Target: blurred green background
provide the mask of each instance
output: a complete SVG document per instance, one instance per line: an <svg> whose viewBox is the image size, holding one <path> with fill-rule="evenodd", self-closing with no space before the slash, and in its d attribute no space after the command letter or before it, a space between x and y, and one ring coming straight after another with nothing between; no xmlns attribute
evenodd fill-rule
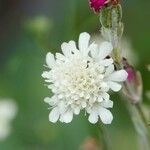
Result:
<svg viewBox="0 0 150 150"><path fill-rule="evenodd" d="M53 124L48 121L48 113L49 115L48 105L43 102L44 97L52 95L51 93L44 85L44 81L41 77L41 74L44 69L45 60L45 56L48 51L55 52L59 52L61 43L72 39L77 40L79 33L84 31L95 34L99 32L100 28L98 18L89 8L87 0L64 0L60 1L48 0L0 0L0 97L10 97L14 99L18 105L19 109L16 119L13 121L12 125L13 129L11 135L5 140L0 142L0 150L78 150L84 140L88 137L98 138L99 133L98 129L98 125L91 125L83 113L73 119L72 123L68 124L56 123L58 124ZM134 52L139 58L136 68L140 70L143 76L144 86L144 92L150 90L150 74L146 67L150 62L150 0L123 0L123 21L125 25L125 36L129 37L134 49ZM113 124L106 126L112 147L112 150L137 150L137 144L136 133L131 122L130 116L120 97L113 94L114 106L112 110L114 117ZM150 102L144 94L144 103L149 106Z"/></svg>

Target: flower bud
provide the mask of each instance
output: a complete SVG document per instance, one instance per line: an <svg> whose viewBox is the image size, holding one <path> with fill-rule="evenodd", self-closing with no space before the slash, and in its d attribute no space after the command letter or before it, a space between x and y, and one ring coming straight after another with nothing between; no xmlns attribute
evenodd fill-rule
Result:
<svg viewBox="0 0 150 150"><path fill-rule="evenodd" d="M119 2L119 0L89 0L89 3L90 7L95 13L99 13L102 8L106 5L117 5Z"/></svg>
<svg viewBox="0 0 150 150"><path fill-rule="evenodd" d="M95 13L98 13L100 10L105 4L107 0L89 0L89 4L91 8L92 8Z"/></svg>
<svg viewBox="0 0 150 150"><path fill-rule="evenodd" d="M100 14L100 21L103 27L108 28L117 28L119 23L121 22L122 16L122 10L121 5L117 4L119 5L116 5L108 7L103 7Z"/></svg>
<svg viewBox="0 0 150 150"><path fill-rule="evenodd" d="M140 72L136 70L131 66L128 64L127 60L124 59L123 61L124 67L128 74L128 77L124 85L124 89L123 91L126 96L128 96L133 104L139 103L142 98L143 86L142 77Z"/></svg>

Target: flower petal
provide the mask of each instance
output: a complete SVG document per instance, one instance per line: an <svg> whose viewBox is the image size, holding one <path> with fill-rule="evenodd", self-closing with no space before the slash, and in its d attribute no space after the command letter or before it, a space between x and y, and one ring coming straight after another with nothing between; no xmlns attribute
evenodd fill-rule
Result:
<svg viewBox="0 0 150 150"><path fill-rule="evenodd" d="M99 65L108 66L112 64L113 63L113 59L111 58L107 59L106 59L99 61Z"/></svg>
<svg viewBox="0 0 150 150"><path fill-rule="evenodd" d="M99 46L93 42L89 47L90 53L91 51L91 56L94 58L96 58L98 54L98 50L99 51L97 47Z"/></svg>
<svg viewBox="0 0 150 150"><path fill-rule="evenodd" d="M101 90L107 92L108 92L109 88L110 88L107 82L103 82L102 84L101 82Z"/></svg>
<svg viewBox="0 0 150 150"><path fill-rule="evenodd" d="M49 115L49 121L55 123L58 121L60 115L58 107L54 107L56 108L53 108Z"/></svg>
<svg viewBox="0 0 150 150"><path fill-rule="evenodd" d="M80 113L80 108L79 107L75 107L74 110L74 114L77 115Z"/></svg>
<svg viewBox="0 0 150 150"><path fill-rule="evenodd" d="M67 57L69 57L71 54L71 50L68 43L64 42L65 43L62 43L61 47L63 54Z"/></svg>
<svg viewBox="0 0 150 150"><path fill-rule="evenodd" d="M48 71L44 71L41 76L44 78L49 78L49 74L50 75Z"/></svg>
<svg viewBox="0 0 150 150"><path fill-rule="evenodd" d="M88 33L84 32L80 34L79 39L79 49L83 55L84 55L88 54L89 50L88 48L90 37L90 35Z"/></svg>
<svg viewBox="0 0 150 150"><path fill-rule="evenodd" d="M98 114L96 112L92 111L90 114L88 119L90 123L94 124L98 122Z"/></svg>
<svg viewBox="0 0 150 150"><path fill-rule="evenodd" d="M47 97L45 97L44 100L45 103L49 103L51 100L51 98Z"/></svg>
<svg viewBox="0 0 150 150"><path fill-rule="evenodd" d="M99 96L98 97L97 101L100 102L104 101L103 100L102 96L101 95Z"/></svg>
<svg viewBox="0 0 150 150"><path fill-rule="evenodd" d="M62 54L58 53L56 53L56 59L60 60L61 61L65 61L66 57Z"/></svg>
<svg viewBox="0 0 150 150"><path fill-rule="evenodd" d="M113 119L112 113L108 110L102 107L100 107L99 110L99 115L101 119L101 121L105 124L111 124L111 123Z"/></svg>
<svg viewBox="0 0 150 150"><path fill-rule="evenodd" d="M67 44L66 42L62 43L61 48L63 53L66 57L70 57L72 54L72 52L76 53L74 52L78 51L76 47L76 45L74 41L69 41Z"/></svg>
<svg viewBox="0 0 150 150"><path fill-rule="evenodd" d="M124 70L118 70L120 71L116 71L111 74L108 78L109 80L114 81L121 82L126 80L128 76L128 73Z"/></svg>
<svg viewBox="0 0 150 150"><path fill-rule="evenodd" d="M44 102L47 103L52 106L56 105L56 104L58 101L57 96L53 95L55 96L50 97L52 98L46 97L44 98Z"/></svg>
<svg viewBox="0 0 150 150"><path fill-rule="evenodd" d="M48 54L47 52L46 59L46 63L50 69L51 68L55 65L55 59L53 54L49 52Z"/></svg>
<svg viewBox="0 0 150 150"><path fill-rule="evenodd" d="M106 93L102 93L101 96L104 98L102 99L109 100L110 96L109 94L105 92Z"/></svg>
<svg viewBox="0 0 150 150"><path fill-rule="evenodd" d="M60 121L66 123L70 123L72 121L73 117L73 111L71 110L66 111L65 113L61 114Z"/></svg>
<svg viewBox="0 0 150 150"><path fill-rule="evenodd" d="M121 88L122 86L119 84L115 82L110 81L109 80L108 85L111 89L112 90L116 92L118 92Z"/></svg>
<svg viewBox="0 0 150 150"><path fill-rule="evenodd" d="M106 108L112 108L113 106L113 101L109 100L105 100L101 102L101 106L102 106Z"/></svg>
<svg viewBox="0 0 150 150"><path fill-rule="evenodd" d="M100 45L99 52L100 50L98 58L101 60L105 58L106 56L110 55L113 49L113 47L111 43L109 42L104 42Z"/></svg>
<svg viewBox="0 0 150 150"><path fill-rule="evenodd" d="M69 46L72 52L74 52L78 51L77 47L76 46L75 41L70 41L69 44Z"/></svg>
<svg viewBox="0 0 150 150"><path fill-rule="evenodd" d="M112 64L113 65L109 65L107 69L106 68L105 76L107 76L113 73L114 69L114 65Z"/></svg>

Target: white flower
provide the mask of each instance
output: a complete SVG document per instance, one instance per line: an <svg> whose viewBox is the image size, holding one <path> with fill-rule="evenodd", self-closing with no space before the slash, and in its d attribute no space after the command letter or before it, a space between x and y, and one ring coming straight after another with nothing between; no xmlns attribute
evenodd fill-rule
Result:
<svg viewBox="0 0 150 150"><path fill-rule="evenodd" d="M3 140L4 139L10 134L11 130L11 126L10 124L12 120L13 120L16 115L17 111L17 107L15 102L11 100L6 99L2 99L1 101L0 99L0 140Z"/></svg>
<svg viewBox="0 0 150 150"><path fill-rule="evenodd" d="M79 41L78 50L73 40L68 43L62 43L61 47L63 54L57 53L55 57L52 53L49 52L46 57L46 62L49 69L51 70L43 72L42 76L48 84L48 88L51 89L54 94L51 98L46 97L45 100L52 108L52 110L49 115L49 121L54 123L58 121L58 120L62 122L68 123L72 121L74 113L77 116L83 108L89 115L89 119L88 120L92 123L96 123L99 119L105 124L111 124L113 117L111 113L108 109L113 107L113 103L110 99L108 92L110 88L114 91L118 91L122 88L120 82L125 81L127 77L127 73L123 70L115 71L114 69L113 60L111 57L107 58L111 54L113 47L109 42L104 42L99 46L94 43L89 44L90 36L88 33L81 33L79 37Z"/></svg>

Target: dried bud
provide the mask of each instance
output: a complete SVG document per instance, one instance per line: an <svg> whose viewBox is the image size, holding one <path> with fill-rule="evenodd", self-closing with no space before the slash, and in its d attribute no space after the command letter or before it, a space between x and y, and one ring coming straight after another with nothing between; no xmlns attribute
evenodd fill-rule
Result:
<svg viewBox="0 0 150 150"><path fill-rule="evenodd" d="M125 59L123 61L124 67L128 74L128 76L127 80L124 85L124 89L123 91L126 96L128 96L133 104L139 103L142 97L143 87L142 77L140 72L135 70L132 66L131 67Z"/></svg>

